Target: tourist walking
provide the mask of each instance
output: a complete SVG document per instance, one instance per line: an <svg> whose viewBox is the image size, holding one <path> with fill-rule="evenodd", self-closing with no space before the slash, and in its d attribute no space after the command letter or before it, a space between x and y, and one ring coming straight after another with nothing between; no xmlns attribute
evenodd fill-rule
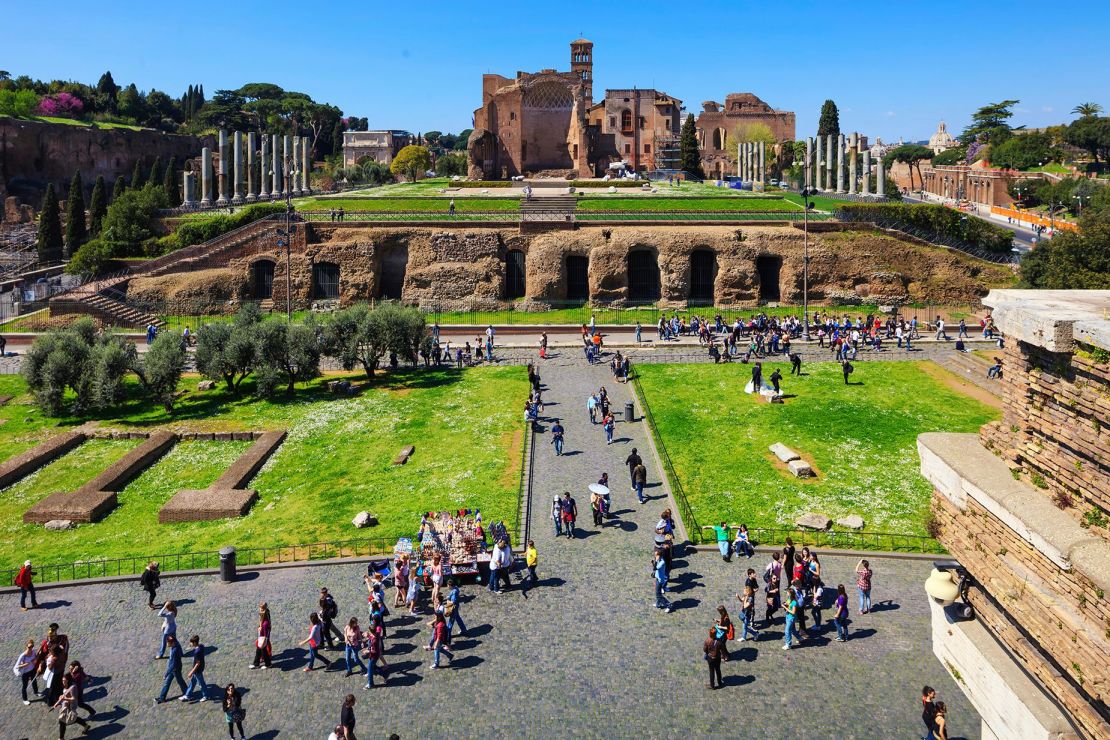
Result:
<svg viewBox="0 0 1110 740"><path fill-rule="evenodd" d="M598 400L595 394L591 394L587 399L586 405L591 425L597 423L597 416Z"/></svg>
<svg viewBox="0 0 1110 740"><path fill-rule="evenodd" d="M634 447L626 458L625 462L628 468L630 477L631 490L635 490L636 477L635 472L636 466L641 465L643 461L641 457L639 456L637 448Z"/></svg>
<svg viewBox="0 0 1110 740"><path fill-rule="evenodd" d="M245 711L242 707L242 696L235 684L229 683L225 688L223 696L222 706L229 736L233 740L235 739L234 729L238 729L240 740L245 740L245 734L242 723L245 716Z"/></svg>
<svg viewBox="0 0 1110 740"><path fill-rule="evenodd" d="M922 690L922 720L926 728L926 733L923 740L935 740L936 736L935 731L935 722L937 711L935 690L930 685L925 685Z"/></svg>
<svg viewBox="0 0 1110 740"><path fill-rule="evenodd" d="M166 639L168 653L163 685L159 696L154 700L154 704L160 704L165 702L171 683L175 681L183 694L187 691L187 686L182 676L182 667L183 653L181 648L178 644L174 635L169 635Z"/></svg>
<svg viewBox="0 0 1110 740"><path fill-rule="evenodd" d="M798 603L793 588L787 589L787 598L784 604L785 615L785 626L782 650L788 650L792 648L792 637L795 627L795 621L798 610Z"/></svg>
<svg viewBox="0 0 1110 740"><path fill-rule="evenodd" d="M758 640L760 634L753 628L755 608L755 591L750 585L746 585L742 594L738 594L737 597L741 604L742 628L742 632L739 641L746 641L749 634L751 634L753 640Z"/></svg>
<svg viewBox="0 0 1110 740"><path fill-rule="evenodd" d="M194 687L200 692L199 702L207 702L207 686L203 676L205 665L205 648L200 642L199 636L193 635L189 640L189 654L193 662L187 677L188 681L188 687L179 701L189 702Z"/></svg>
<svg viewBox="0 0 1110 740"><path fill-rule="evenodd" d="M564 429L559 420L555 419L551 428L552 444L554 445L557 457L563 455L564 437Z"/></svg>
<svg viewBox="0 0 1110 740"><path fill-rule="evenodd" d="M140 577L139 584L148 593L148 605L150 609L156 609L157 607L154 602L156 597L156 592L160 585L160 580L159 565L157 561L151 561L146 567Z"/></svg>
<svg viewBox="0 0 1110 740"><path fill-rule="evenodd" d="M22 652L17 658L12 671L21 679L21 689L22 701L25 706L31 703L28 698L27 687L30 683L33 692L36 697L40 695L37 680L38 673L36 668L37 660L35 652L35 644L33 639L28 639L24 652Z"/></svg>
<svg viewBox="0 0 1110 740"><path fill-rule="evenodd" d="M848 385L849 383L849 377L854 371L854 367L848 359L844 359L842 362L842 372L845 384Z"/></svg>
<svg viewBox="0 0 1110 740"><path fill-rule="evenodd" d="M171 600L166 602L156 615L163 618L161 631L162 635L159 652L154 659L161 659L164 657L168 638L176 636L176 624L177 608L175 602Z"/></svg>
<svg viewBox="0 0 1110 740"><path fill-rule="evenodd" d="M606 414L603 420L603 428L605 432L607 445L612 444L615 425L614 415L611 412Z"/></svg>
<svg viewBox="0 0 1110 740"><path fill-rule="evenodd" d="M556 537L562 536L562 513L561 508L560 499L557 495L553 497L551 509L551 516L553 521L554 533Z"/></svg>
<svg viewBox="0 0 1110 740"><path fill-rule="evenodd" d="M947 708L945 702L939 700L936 705L935 729L934 733L937 740L948 740L947 723Z"/></svg>
<svg viewBox="0 0 1110 740"><path fill-rule="evenodd" d="M447 630L448 628L448 642L450 642L455 623L459 624L460 630L459 634L465 636L467 629L459 611L460 605L460 590L456 579L453 577L448 580L449 589L447 597L448 615Z"/></svg>
<svg viewBox="0 0 1110 740"><path fill-rule="evenodd" d="M646 484L646 480L647 472L644 464L641 462L635 466L632 472L633 488L640 504L645 504L648 500L644 497L643 490Z"/></svg>
<svg viewBox="0 0 1110 740"><path fill-rule="evenodd" d="M56 702L51 707L58 710L58 722L59 740L64 740L67 726L71 724L79 724L83 729L83 734L88 734L91 728L88 722L77 714L75 689L71 677L65 674L62 678L62 691Z"/></svg>
<svg viewBox="0 0 1110 740"><path fill-rule="evenodd" d="M577 510L576 503L569 491L564 493L564 497L560 503L561 505L564 529L568 538L574 538L575 523L577 518Z"/></svg>
<svg viewBox="0 0 1110 740"><path fill-rule="evenodd" d="M709 689L714 690L723 686L723 682L721 670L722 652L722 646L721 641L716 638L716 633L715 629L710 629L709 634L703 644L703 654L709 670L709 682L707 686Z"/></svg>
<svg viewBox="0 0 1110 740"><path fill-rule="evenodd" d="M314 670L315 659L319 658L325 665L325 667L330 667L331 660L321 655L317 655L322 643L322 624L319 616L316 612L312 612L309 618L310 623L308 635L305 640L301 641L297 646L307 646L308 650L308 660L306 665L303 669L304 673Z"/></svg>
<svg viewBox="0 0 1110 740"><path fill-rule="evenodd" d="M660 551L656 549L653 554L653 577L655 593L655 608L662 609L667 613L672 612L672 607L669 601L665 597L667 583L669 578L667 564Z"/></svg>
<svg viewBox="0 0 1110 740"><path fill-rule="evenodd" d="M529 589L538 583L537 567L538 563L538 554L533 540L528 540L525 552L525 561L527 572L522 581L522 594L526 597Z"/></svg>
<svg viewBox="0 0 1110 740"><path fill-rule="evenodd" d="M255 656L249 669L268 669L272 667L271 619L267 602L262 602L259 607L259 620L255 644Z"/></svg>
<svg viewBox="0 0 1110 740"><path fill-rule="evenodd" d="M866 614L870 612L871 608L871 594L873 573L869 566L869 562L865 559L861 559L857 564L855 570L857 577L857 587L859 599L859 614Z"/></svg>
<svg viewBox="0 0 1110 740"><path fill-rule="evenodd" d="M801 376L802 361L800 355L796 353L791 353L789 357L791 364L791 375L796 375Z"/></svg>
<svg viewBox="0 0 1110 740"><path fill-rule="evenodd" d="M440 653L445 653L449 661L453 662L453 654L446 643L447 633L446 622L443 613L436 613L433 620L428 623L432 631L432 636L430 644L425 649L433 652L433 662L430 667L433 669L439 669Z"/></svg>
<svg viewBox="0 0 1110 740"><path fill-rule="evenodd" d="M346 678L352 675L352 662L360 667L364 673L368 672L367 668L360 658L360 652L363 641L363 633L359 625L357 618L352 617L344 630L344 640L346 673L344 674Z"/></svg>
<svg viewBox="0 0 1110 740"><path fill-rule="evenodd" d="M326 587L321 587L318 604L321 621L323 646L329 649L335 648L335 641L343 642L343 635L335 625L334 620L338 615L338 607L335 600Z"/></svg>
<svg viewBox="0 0 1110 740"><path fill-rule="evenodd" d="M356 740L355 733L356 720L354 712L354 706L356 702L354 695L348 694L344 700L341 711L340 722L337 730L342 733L339 737L343 740Z"/></svg>
<svg viewBox="0 0 1110 740"><path fill-rule="evenodd" d="M509 569L512 565L513 559L511 548L507 540L503 538L497 542L491 554L490 566L489 591L499 593L511 587L511 582L509 576ZM504 589L499 585L504 582Z"/></svg>
<svg viewBox="0 0 1110 740"><path fill-rule="evenodd" d="M87 710L89 720L96 715L96 710L90 705L84 702L84 689L89 677L84 671L80 662L75 661L69 664L68 674L73 682L76 705L77 708Z"/></svg>
<svg viewBox="0 0 1110 740"><path fill-rule="evenodd" d="M834 613L833 620L835 624L837 632L836 641L843 642L847 641L848 632L847 628L848 606L845 586L842 584L838 584L837 589L837 595L834 606Z"/></svg>
<svg viewBox="0 0 1110 740"><path fill-rule="evenodd" d="M363 633L365 648L361 654L366 660L366 666L367 682L363 690L374 688L374 678L376 663L382 659L384 632L379 633L380 623L380 612L376 618L372 617L371 628ZM383 673L383 684L387 683L384 672ZM445 609L451 609L449 602Z"/></svg>
<svg viewBox="0 0 1110 740"><path fill-rule="evenodd" d="M721 643L723 659L726 661L730 660L730 656L727 645L728 640L735 638L735 629L727 610L723 604L718 606L718 617L715 621L714 627L717 638Z"/></svg>
<svg viewBox="0 0 1110 740"><path fill-rule="evenodd" d="M30 609L36 609L38 606L33 580L34 573L31 560L26 560L23 566L17 573L14 583L20 590L20 604L23 611L27 611L26 597L30 594L31 604Z"/></svg>

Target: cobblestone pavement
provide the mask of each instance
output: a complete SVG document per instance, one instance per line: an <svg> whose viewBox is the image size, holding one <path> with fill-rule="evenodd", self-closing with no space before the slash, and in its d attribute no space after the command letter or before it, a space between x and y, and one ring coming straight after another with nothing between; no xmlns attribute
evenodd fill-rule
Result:
<svg viewBox="0 0 1110 740"><path fill-rule="evenodd" d="M647 488L651 503L640 507L626 485L624 459L633 445L646 457L651 482L660 476L646 445L644 422L617 423L614 445L606 446L601 426L590 426L583 403L587 390L605 384L621 410L630 390L613 382L606 366L587 367L578 356L567 355L541 365L547 406L537 441L531 533L540 553L539 586L524 597L517 586L500 596L468 584L461 612L470 633L456 639L456 658L449 670L430 671L424 622L393 612L388 634L389 687L362 692L363 679L343 676L343 669L302 673L305 653L297 647L321 585L335 593L343 619L364 615L363 566L347 564L249 573L232 585L210 576L165 579L160 596L180 601L179 636L198 633L209 647L207 679L222 684L232 680L245 691L246 727L250 737L325 737L338 716L344 694L356 694L360 737L447 737L703 737L920 738L919 690L928 682L949 705L953 736L978 738L980 722L970 705L930 652L928 607L921 586L929 571L928 562L881 559L874 564L876 612L852 618L850 642L833 643L826 634L790 652L780 651L781 622L765 630L759 642L731 643L734 659L724 665L726 689L710 692L700 646L721 602L735 615L735 594L748 561L725 563L715 553L689 552L676 557L670 597L677 609L672 615L654 609L650 568L652 528L667 499L663 485ZM28 635L41 639L49 622L58 621L71 640L71 658L81 660L94 679L85 696L97 709L93 737L219 738L226 731L218 703L150 705L161 684L164 663L155 660L160 625L135 582L40 591L48 610L19 612L14 595L0 597L0 648L12 663ZM56 724L40 704L23 707L12 675L0 709L4 737L52 738ZM274 616L275 670L249 671L257 603L268 600ZM576 539L555 539L549 515L551 496L570 489L582 511ZM598 530L591 523L587 488L604 470L611 474L616 519ZM828 583L851 585L854 561L830 556L822 560ZM557 414L568 431L564 457L556 458L546 429ZM330 659L342 661L340 652L325 652ZM765 557L749 561L759 569Z"/></svg>

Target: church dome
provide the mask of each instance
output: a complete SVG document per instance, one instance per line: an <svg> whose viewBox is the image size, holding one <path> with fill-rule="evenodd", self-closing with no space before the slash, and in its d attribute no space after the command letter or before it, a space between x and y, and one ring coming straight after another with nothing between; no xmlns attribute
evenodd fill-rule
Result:
<svg viewBox="0 0 1110 740"><path fill-rule="evenodd" d="M936 155L956 145L956 140L947 132L946 125L943 121L939 123L937 131L929 138L929 147Z"/></svg>

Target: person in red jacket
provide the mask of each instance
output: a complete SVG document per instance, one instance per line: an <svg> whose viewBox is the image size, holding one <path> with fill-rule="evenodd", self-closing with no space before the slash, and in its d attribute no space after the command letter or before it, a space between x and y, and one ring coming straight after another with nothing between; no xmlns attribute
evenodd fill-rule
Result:
<svg viewBox="0 0 1110 740"><path fill-rule="evenodd" d="M31 609L38 608L37 600L33 583L34 570L33 572L31 561L27 560L19 571L14 581L16 586L20 588L21 604L21 610L27 611L26 598L29 592L31 599Z"/></svg>

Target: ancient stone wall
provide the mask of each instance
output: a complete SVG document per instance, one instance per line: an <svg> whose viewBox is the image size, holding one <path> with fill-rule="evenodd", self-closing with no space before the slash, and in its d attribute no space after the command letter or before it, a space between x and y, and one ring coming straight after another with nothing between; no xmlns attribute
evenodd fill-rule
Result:
<svg viewBox="0 0 1110 740"><path fill-rule="evenodd" d="M110 129L29 121L0 117L0 202L6 190L37 207L46 185L52 182L62 198L68 191L68 184L75 170L80 169L85 183L90 192L97 176L103 176L110 186L117 176L129 177L137 160L141 160L148 170L156 157L161 157L164 163L171 157L184 158L194 156L205 146L215 146L213 138L170 134L150 129L135 130L120 128Z"/></svg>

